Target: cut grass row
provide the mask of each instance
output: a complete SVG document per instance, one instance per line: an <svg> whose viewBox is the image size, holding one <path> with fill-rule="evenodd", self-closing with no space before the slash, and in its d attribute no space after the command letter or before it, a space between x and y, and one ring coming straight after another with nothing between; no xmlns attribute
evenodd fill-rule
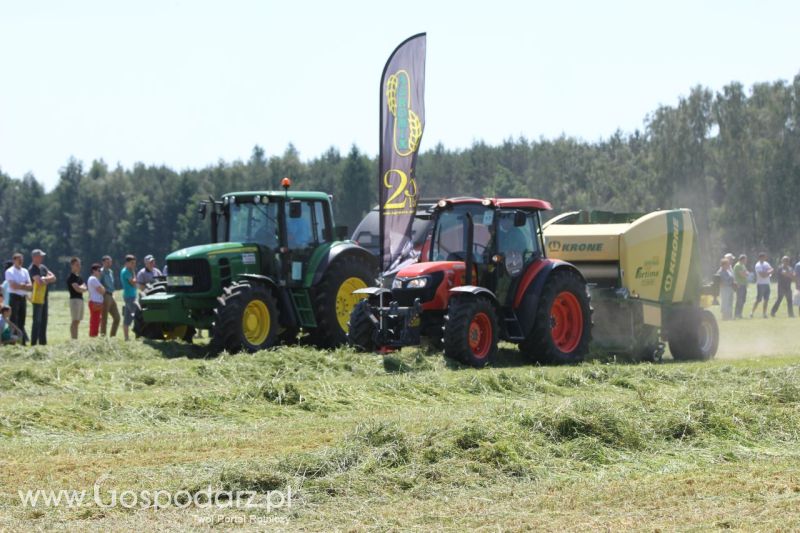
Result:
<svg viewBox="0 0 800 533"><path fill-rule="evenodd" d="M343 349L329 352L297 347L204 360L199 349L186 346L96 339L36 348L13 347L0 349L0 529L182 530L198 526L197 517L211 511L174 509L30 508L21 506L17 489L91 489L102 475L105 489L186 491L194 495L210 487L225 491L294 489L293 508L277 512L294 529L547 529L551 530L689 528L790 529L800 527L800 474L797 444L800 431L800 367L794 321L783 319L721 323L723 342L731 338L744 353L748 343L768 341L773 348L754 352L773 356L706 363L618 364L612 360L590 362L577 367L536 367L528 365L514 349L504 349L497 367L478 371L461 367L437 355L411 348L384 358ZM257 517L265 512L225 510L225 516Z"/></svg>

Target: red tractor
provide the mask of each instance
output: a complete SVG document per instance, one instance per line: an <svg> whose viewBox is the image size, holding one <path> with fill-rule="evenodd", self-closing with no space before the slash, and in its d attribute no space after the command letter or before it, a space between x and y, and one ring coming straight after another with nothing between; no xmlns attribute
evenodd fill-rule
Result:
<svg viewBox="0 0 800 533"><path fill-rule="evenodd" d="M545 252L540 213L551 208L548 202L535 199L453 198L439 201L432 213L433 227L420 262L399 270L390 289L378 287L360 289L355 293L367 296L354 309L350 317L348 338L350 344L363 351L385 351L422 343L423 338L444 349L445 355L476 367L483 367L495 357L499 340L513 342L536 363L579 363L588 351L591 329L591 314L586 281L574 266L564 261L547 259Z"/></svg>

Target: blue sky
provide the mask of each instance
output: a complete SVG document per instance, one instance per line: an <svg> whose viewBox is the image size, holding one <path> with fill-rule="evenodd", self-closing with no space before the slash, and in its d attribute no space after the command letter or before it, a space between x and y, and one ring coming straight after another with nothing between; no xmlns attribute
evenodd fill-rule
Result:
<svg viewBox="0 0 800 533"><path fill-rule="evenodd" d="M662 104L672 105L696 83L718 90L733 79L746 84L792 78L800 72L800 42L797 31L800 3L761 1L656 2L450 1L359 2L181 1L0 1L0 169L17 178L30 171L50 189L58 180L58 170L71 155L87 163L96 158L128 166L138 161L181 169L247 158L256 143L275 156L293 142L303 159L313 158L333 146L344 152L354 143L369 154L377 153L379 75L391 50L409 34L428 31L425 150L440 142L450 148L463 148L480 139L495 145L508 137L551 138L564 134L594 142L620 129L629 132L642 127L645 116Z"/></svg>

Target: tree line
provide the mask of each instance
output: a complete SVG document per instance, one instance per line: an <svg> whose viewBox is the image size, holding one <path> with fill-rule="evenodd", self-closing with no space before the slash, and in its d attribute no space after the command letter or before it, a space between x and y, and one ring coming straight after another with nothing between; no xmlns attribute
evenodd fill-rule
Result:
<svg viewBox="0 0 800 533"><path fill-rule="evenodd" d="M554 139L508 139L496 147L480 141L465 149L449 149L439 144L420 153L416 176L423 197L470 195L537 197L551 201L555 213L578 208L644 212L662 208L687 207L694 210L707 275L724 252L753 254L762 248L775 257L785 254L796 258L800 246L800 74L791 82L758 83L747 89L737 81L716 92L698 85L674 105L662 105L645 118L643 128L630 133L619 131L595 143L565 136ZM65 274L69 256L79 254L87 263L107 254L120 259L127 253L156 255L160 262L172 250L209 241L208 223L200 221L196 212L198 201L232 191L278 189L282 177L291 176L297 190L321 190L333 194L335 219L352 230L376 201L377 160L354 147L344 156L335 148L304 162L291 144L279 155L270 156L257 145L247 161L224 162L201 169L178 171L162 166L110 167L100 159L88 165L71 158L61 170L57 186L48 193L32 174L17 179L0 172L0 257L39 248L47 250L50 267Z"/></svg>

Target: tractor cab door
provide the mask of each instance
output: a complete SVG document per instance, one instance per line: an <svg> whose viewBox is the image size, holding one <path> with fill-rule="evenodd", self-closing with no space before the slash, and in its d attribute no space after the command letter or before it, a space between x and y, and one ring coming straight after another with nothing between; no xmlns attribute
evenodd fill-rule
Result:
<svg viewBox="0 0 800 533"><path fill-rule="evenodd" d="M291 200L285 204L285 240L289 260L286 266L288 271L286 278L293 285L301 283L311 256L319 245L333 241L332 220L329 203L318 200Z"/></svg>
<svg viewBox="0 0 800 533"><path fill-rule="evenodd" d="M542 257L542 251L537 231L538 221L536 213L517 210L499 210L496 216L495 232L497 249L496 250L499 260L496 265L495 286L494 290L499 302L509 305L514 295L514 289L524 273L531 264Z"/></svg>

